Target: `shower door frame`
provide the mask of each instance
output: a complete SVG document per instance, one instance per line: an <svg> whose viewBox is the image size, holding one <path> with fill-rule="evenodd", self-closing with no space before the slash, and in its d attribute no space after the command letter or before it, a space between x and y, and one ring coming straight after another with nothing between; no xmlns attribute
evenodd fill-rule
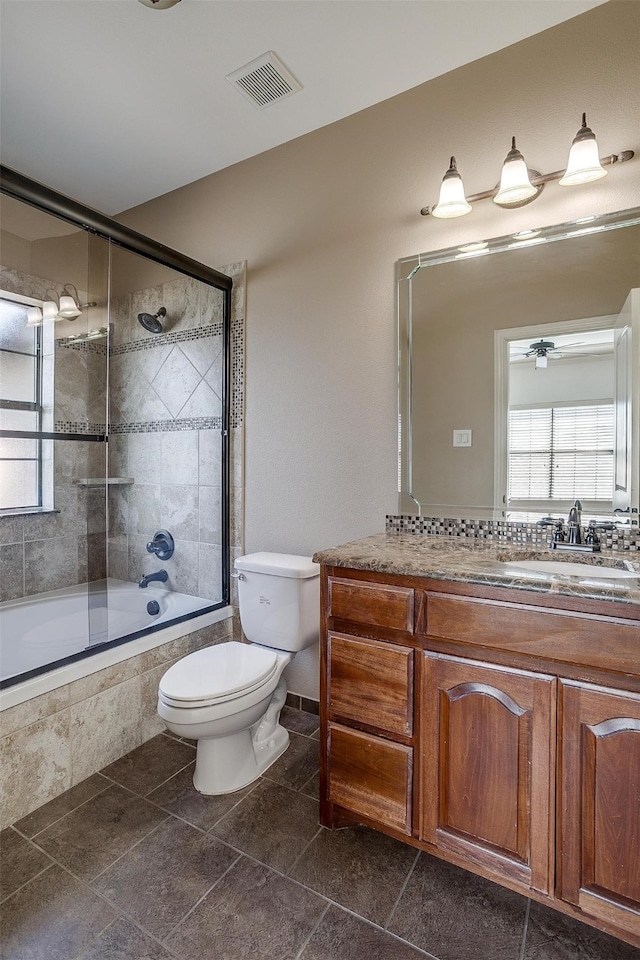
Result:
<svg viewBox="0 0 640 960"><path fill-rule="evenodd" d="M0 193L4 194L54 216L128 251L142 256L223 291L223 321L222 325L223 345L221 451L222 469L221 483L222 491L222 554L221 561L222 583L222 599L191 614L176 618L172 623L182 622L202 614L222 608L230 603L230 438L231 382L231 295L233 280L226 275L181 253L129 228L115 220L5 166L0 164ZM108 427L106 436L65 433L31 433L19 431L0 431L1 436L59 440L108 440ZM96 652L155 631L151 626L142 631L96 646ZM75 654L70 659L76 659L83 654Z"/></svg>

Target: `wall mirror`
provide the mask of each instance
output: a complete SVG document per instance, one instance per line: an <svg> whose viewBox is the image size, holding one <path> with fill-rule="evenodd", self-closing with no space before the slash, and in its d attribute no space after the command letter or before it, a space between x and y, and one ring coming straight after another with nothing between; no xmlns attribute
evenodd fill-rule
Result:
<svg viewBox="0 0 640 960"><path fill-rule="evenodd" d="M403 258L397 264L399 403L399 512L434 516L534 520L546 516L564 516L577 496L589 515L638 524L640 435L640 208L469 245Z"/></svg>

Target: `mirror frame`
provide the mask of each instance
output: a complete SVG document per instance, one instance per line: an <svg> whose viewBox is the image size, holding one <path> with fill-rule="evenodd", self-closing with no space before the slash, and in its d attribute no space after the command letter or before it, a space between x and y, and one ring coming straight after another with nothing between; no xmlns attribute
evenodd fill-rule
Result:
<svg viewBox="0 0 640 960"><path fill-rule="evenodd" d="M485 248L475 252L464 252L457 246L427 252L399 259L396 263L396 309L397 329L398 427L398 513L402 515L418 515L439 516L462 515L482 519L505 520L504 508L486 505L422 504L413 492L413 434L414 412L412 408L413 367L412 354L413 337L412 320L413 298L413 279L419 271L427 267L480 256L489 256L517 248L564 240L579 236L640 224L640 206L629 209L541 228L534 238L516 241L513 234L504 235L487 240Z"/></svg>

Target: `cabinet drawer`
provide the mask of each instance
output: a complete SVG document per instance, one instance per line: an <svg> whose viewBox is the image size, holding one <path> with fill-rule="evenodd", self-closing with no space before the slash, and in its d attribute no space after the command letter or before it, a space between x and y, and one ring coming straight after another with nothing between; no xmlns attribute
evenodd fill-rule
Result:
<svg viewBox="0 0 640 960"><path fill-rule="evenodd" d="M328 680L329 714L332 719L342 718L375 727L389 733L411 736L413 724L413 650L378 641L370 641L330 633L328 640L329 676Z"/></svg>
<svg viewBox="0 0 640 960"><path fill-rule="evenodd" d="M329 727L329 746L331 761L328 778L328 792L330 801L354 813L389 826L407 835L411 835L412 752L411 748L331 723Z"/></svg>
<svg viewBox="0 0 640 960"><path fill-rule="evenodd" d="M519 652L572 664L585 664L592 668L614 669L621 672L632 673L636 670L640 632L640 624L620 622L601 617L574 613L529 608L515 604L433 594L428 594L426 606L426 633L430 636L503 650Z"/></svg>
<svg viewBox="0 0 640 960"><path fill-rule="evenodd" d="M328 577L328 595L329 615L337 619L411 633L413 629L414 617L414 590L410 588L338 578Z"/></svg>

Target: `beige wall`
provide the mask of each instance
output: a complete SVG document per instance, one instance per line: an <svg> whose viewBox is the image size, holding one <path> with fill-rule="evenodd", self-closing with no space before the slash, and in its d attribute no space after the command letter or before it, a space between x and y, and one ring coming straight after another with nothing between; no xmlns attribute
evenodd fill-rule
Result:
<svg viewBox="0 0 640 960"><path fill-rule="evenodd" d="M489 201L477 206L469 217L446 224L418 216L420 207L434 201L451 152L456 154L469 194L494 184L513 133L532 167L545 171L562 168L582 110L587 110L603 154L638 146L640 3L611 2L546 32L327 127L220 172L123 215L127 224L208 264L247 259L246 550L270 549L305 553L383 529L385 513L396 511L396 399L394 261L401 256L533 226L640 204L639 160L614 170L605 180L575 191L549 186L537 203L513 212L498 210Z"/></svg>

